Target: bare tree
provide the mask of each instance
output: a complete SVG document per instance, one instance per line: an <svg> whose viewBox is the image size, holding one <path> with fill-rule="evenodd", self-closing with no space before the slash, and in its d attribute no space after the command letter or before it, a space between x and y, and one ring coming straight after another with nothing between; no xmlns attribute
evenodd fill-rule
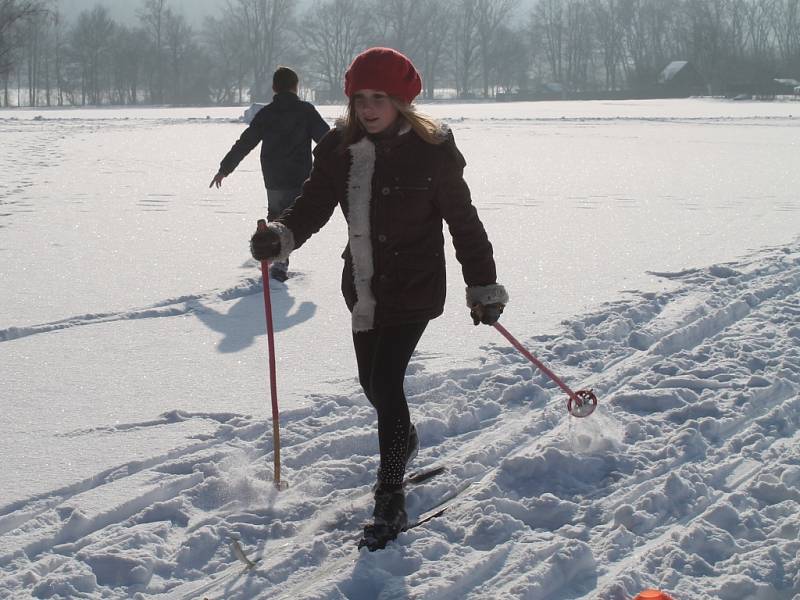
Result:
<svg viewBox="0 0 800 600"><path fill-rule="evenodd" d="M169 0L139 0L140 29L117 27L107 16L86 10L68 32L59 8L63 0L0 0L0 84L6 93L0 99L8 106L11 87L17 87L17 103L47 104L115 102L241 102L248 89L255 100L267 95L271 70L283 59L309 71L303 82L319 81L340 99L344 72L355 54L372 44L388 45L408 54L423 75L423 97L432 98L436 89L451 85L462 97L479 87L486 98L498 89L524 88L531 74L562 83L566 90L639 88L637 93L648 89L669 60L691 60L715 90L748 90L770 82L777 73L800 78L800 0L534 0L529 23L519 30L510 25L519 0L313 0L295 29L292 0L227 0L221 13L205 21L202 37L196 36L184 17L169 7ZM114 30L113 47L108 39Z"/></svg>
<svg viewBox="0 0 800 600"><path fill-rule="evenodd" d="M505 92L509 92L515 87L521 90L529 90L530 51L522 31L512 30L505 26L499 26L497 39L494 45L494 53L496 60L496 64L494 68L494 82Z"/></svg>
<svg viewBox="0 0 800 600"><path fill-rule="evenodd" d="M287 40L287 35L293 14L294 3L290 0L228 0L229 11L237 20L248 50L253 79L251 90L251 101L262 100L267 92L272 70L276 67Z"/></svg>
<svg viewBox="0 0 800 600"><path fill-rule="evenodd" d="M28 102L30 106L37 106L39 102L39 91L42 85L49 89L49 76L48 61L49 55L47 46L48 42L50 20L46 11L42 10L24 20L20 30L22 39L24 44L22 49L27 73Z"/></svg>
<svg viewBox="0 0 800 600"><path fill-rule="evenodd" d="M301 24L300 33L308 50L311 67L329 90L329 99L341 98L345 71L355 56L365 47L372 36L372 25L359 0L316 0L304 17Z"/></svg>
<svg viewBox="0 0 800 600"><path fill-rule="evenodd" d="M457 93L462 97L468 96L474 77L475 66L479 49L479 42L477 29L478 25L478 0L454 0L454 23L452 43L455 81Z"/></svg>
<svg viewBox="0 0 800 600"><path fill-rule="evenodd" d="M64 102L64 96L63 92L64 84L64 57L66 50L66 25L57 0L54 7L50 10L50 17L52 21L52 65L56 88L56 102L58 106L63 106ZM48 106L50 101L48 97Z"/></svg>
<svg viewBox="0 0 800 600"><path fill-rule="evenodd" d="M211 101L220 104L242 103L246 77L248 70L248 62L245 41L238 31L235 21L227 11L221 18L208 16L204 21L203 34L204 44L209 54L211 68L209 74Z"/></svg>
<svg viewBox="0 0 800 600"><path fill-rule="evenodd" d="M60 37L62 27L59 22L58 0L43 0L37 4L37 8L18 20L11 29L11 41L16 50L13 56L13 67L17 74L18 88L22 86L21 76L26 77L24 82L26 89L25 102L32 106L44 104L50 106L54 100L53 95L54 87L58 86L58 61L60 50ZM23 103L21 98L17 101Z"/></svg>
<svg viewBox="0 0 800 600"><path fill-rule="evenodd" d="M142 6L138 12L138 17L143 28L150 40L151 50L149 75L150 81L150 94L151 102L158 104L164 103L165 78L164 73L164 41L167 16L169 9L166 0L143 0Z"/></svg>
<svg viewBox="0 0 800 600"><path fill-rule="evenodd" d="M493 58L498 42L498 32L500 27L506 23L518 4L518 0L477 0L476 10L477 14L477 38L481 62L483 97L489 97L490 72L494 64Z"/></svg>
<svg viewBox="0 0 800 600"><path fill-rule="evenodd" d="M411 55L416 64L423 73L423 97L433 99L436 85L444 68L444 64L447 58L447 49L454 30L454 3L440 0L422 0L418 3L419 17L418 37Z"/></svg>
<svg viewBox="0 0 800 600"><path fill-rule="evenodd" d="M586 89L590 82L590 71L593 49L592 44L594 35L590 12L586 0L567 0L566 21L566 82L571 90Z"/></svg>
<svg viewBox="0 0 800 600"><path fill-rule="evenodd" d="M763 63L769 58L772 51L771 42L771 33L775 0L752 0L746 4L745 26L747 42L754 58L759 63Z"/></svg>
<svg viewBox="0 0 800 600"><path fill-rule="evenodd" d="M410 58L421 72L424 87L423 97L433 98L433 91L451 34L453 30L452 24L453 6L452 0L373 0L372 9L375 39L381 44L387 45L404 53Z"/></svg>
<svg viewBox="0 0 800 600"><path fill-rule="evenodd" d="M166 15L165 28L165 52L169 73L169 100L174 103L184 103L192 101L187 95L188 88L186 78L193 75L189 67L196 50L193 31L182 14L178 14L168 11Z"/></svg>
<svg viewBox="0 0 800 600"><path fill-rule="evenodd" d="M620 66L623 59L623 48L622 41L623 33L620 10L621 0L592 0L593 17L596 25L596 37L602 57L605 77L605 88L609 90L616 90L619 84L617 77Z"/></svg>
<svg viewBox="0 0 800 600"><path fill-rule="evenodd" d="M412 44L417 32L419 0L375 0L372 6L372 12L375 17L375 32L378 39L384 40L383 43L404 53L409 54L412 49Z"/></svg>
<svg viewBox="0 0 800 600"><path fill-rule="evenodd" d="M655 80L658 73L670 56L669 35L675 31L671 22L679 13L678 0L626 0L621 11L623 21L626 58L625 66L629 84L635 86L646 85Z"/></svg>
<svg viewBox="0 0 800 600"><path fill-rule="evenodd" d="M685 0L682 11L675 17L675 48L678 56L692 57L692 61L699 70L712 80L723 75L723 64L724 60L727 11L728 0Z"/></svg>
<svg viewBox="0 0 800 600"><path fill-rule="evenodd" d="M535 6L532 16L532 28L540 32L538 36L543 46L544 54L549 65L552 80L556 82L564 82L564 76L563 64L565 37L565 24L563 14L563 0L540 0Z"/></svg>
<svg viewBox="0 0 800 600"><path fill-rule="evenodd" d="M89 11L83 11L79 16L71 35L71 46L73 55L80 70L81 96L81 104L88 103L98 105L102 103L102 94L104 87L103 78L108 67L108 60L112 45L112 37L115 25L108 15L108 11L103 5L98 5Z"/></svg>
<svg viewBox="0 0 800 600"><path fill-rule="evenodd" d="M17 38L15 28L19 23L40 13L43 9L40 2L33 0L0 0L0 75L3 79L5 84L5 103L7 107L9 102L8 87L8 76L12 68L11 55L15 48Z"/></svg>
<svg viewBox="0 0 800 600"><path fill-rule="evenodd" d="M780 57L783 64L783 68L787 70L787 74L800 78L800 0L779 0L775 9L773 24L774 35L776 40Z"/></svg>
<svg viewBox="0 0 800 600"><path fill-rule="evenodd" d="M119 26L115 34L115 41L112 52L112 102L122 104L136 104L140 101L141 86L146 75L147 55L149 48L149 38L143 29Z"/></svg>

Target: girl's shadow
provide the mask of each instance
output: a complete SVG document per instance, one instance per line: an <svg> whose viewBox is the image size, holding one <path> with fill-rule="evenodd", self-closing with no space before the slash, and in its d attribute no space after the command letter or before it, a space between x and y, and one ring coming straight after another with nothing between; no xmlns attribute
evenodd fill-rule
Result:
<svg viewBox="0 0 800 600"><path fill-rule="evenodd" d="M256 337L266 335L266 320L262 289L256 293L244 296L237 300L226 314L195 301L198 308L192 313L210 329L224 335L217 345L217 351L224 353L230 353L242 350L253 344ZM316 304L304 300L294 311L295 299L289 293L285 285L273 284L270 289L274 331L281 331L292 327L313 317L316 311Z"/></svg>

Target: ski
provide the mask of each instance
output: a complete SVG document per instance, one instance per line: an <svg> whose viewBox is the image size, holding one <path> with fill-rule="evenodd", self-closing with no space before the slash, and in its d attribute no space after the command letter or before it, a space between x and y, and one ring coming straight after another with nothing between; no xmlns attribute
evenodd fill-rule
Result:
<svg viewBox="0 0 800 600"><path fill-rule="evenodd" d="M409 524L403 531L408 531L430 522L432 520L441 516L458 501L460 496L472 486L475 482L469 482L460 486L444 496L440 501L418 516L415 521Z"/></svg>
<svg viewBox="0 0 800 600"><path fill-rule="evenodd" d="M434 504L420 514L401 531L404 532L411 530L427 523L441 516L458 501L459 497L472 486L475 482L466 482L447 493ZM369 527L365 528L365 535L359 540L358 545L359 550L365 547L372 551L384 549L389 542L393 541L397 537L385 536L370 537L366 532Z"/></svg>
<svg viewBox="0 0 800 600"><path fill-rule="evenodd" d="M256 559L255 561L252 561L247 557L238 540L232 538L231 542L231 546L233 553L237 559L241 561L245 566L246 571L251 569L256 566L260 559Z"/></svg>
<svg viewBox="0 0 800 600"><path fill-rule="evenodd" d="M444 472L447 468L443 465L436 465L434 466L416 471L407 476L404 485L411 484L417 485L418 484L423 483Z"/></svg>
<svg viewBox="0 0 800 600"><path fill-rule="evenodd" d="M230 584L229 578L237 573L243 575L253 577L265 577L272 567L285 561L285 553L279 552L275 555L257 557L250 560L237 542L241 555L231 543L233 552L245 569L238 567L236 571L231 570L211 584L215 588L220 587L223 582ZM476 482L467 482L446 493L438 500L416 516L405 531L418 527L440 516L457 502L460 496ZM354 559L352 554L346 552L337 558L328 562L316 571L315 577L299 583L283 593L276 596L276 600L303 597L303 593L320 578L352 565ZM406 476L406 483L412 486L427 482L448 469L442 464L421 469ZM346 548L352 542L352 549L357 552L356 545L362 534L348 533L346 528L341 528L341 541ZM189 600L195 600L199 595L196 590L191 594L183 597ZM201 589L202 593L207 593L211 587Z"/></svg>
<svg viewBox="0 0 800 600"><path fill-rule="evenodd" d="M406 476L404 480L404 486L412 486L424 483L445 472L447 466L439 464L417 470ZM245 565L245 571L249 571L256 566L260 559L250 560L237 540L232 540L230 545L233 554L241 563Z"/></svg>

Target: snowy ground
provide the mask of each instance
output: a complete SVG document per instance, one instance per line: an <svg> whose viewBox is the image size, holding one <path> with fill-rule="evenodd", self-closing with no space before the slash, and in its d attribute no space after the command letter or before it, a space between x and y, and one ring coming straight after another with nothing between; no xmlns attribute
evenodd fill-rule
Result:
<svg viewBox="0 0 800 600"><path fill-rule="evenodd" d="M499 275L513 296L503 323L572 385L594 388L602 407L585 421L567 417L561 394L490 328L474 329L464 311L458 269L450 256L448 314L430 326L408 372L407 391L423 447L414 467L446 463L447 473L409 490L409 509L417 514L448 493L468 486L448 512L375 554L355 551L354 538L369 512L368 491L377 464L374 418L358 388L338 281L344 226L340 215L293 258L294 278L274 286L286 491L274 492L261 287L245 243L264 202L256 156L250 157L219 191L206 189L219 159L241 130L237 110L0 111L0 275L0 406L5 417L0 425L0 598L428 598L628 599L645 587L665 588L678 598L800 600L800 224L797 105L692 101L431 106L430 111L449 120L468 162L467 178L497 251ZM246 574L230 549L233 539L259 564Z"/></svg>

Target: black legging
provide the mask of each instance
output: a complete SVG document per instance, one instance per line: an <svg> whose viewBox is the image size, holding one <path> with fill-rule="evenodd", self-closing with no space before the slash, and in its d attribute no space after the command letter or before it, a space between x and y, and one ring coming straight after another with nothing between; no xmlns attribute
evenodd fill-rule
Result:
<svg viewBox="0 0 800 600"><path fill-rule="evenodd" d="M424 322L377 328L369 331L353 333L360 382L368 399L377 411L380 452L381 481L390 485L400 485L403 481L410 423L410 417L403 386L405 372L411 357L427 325L428 321Z"/></svg>

